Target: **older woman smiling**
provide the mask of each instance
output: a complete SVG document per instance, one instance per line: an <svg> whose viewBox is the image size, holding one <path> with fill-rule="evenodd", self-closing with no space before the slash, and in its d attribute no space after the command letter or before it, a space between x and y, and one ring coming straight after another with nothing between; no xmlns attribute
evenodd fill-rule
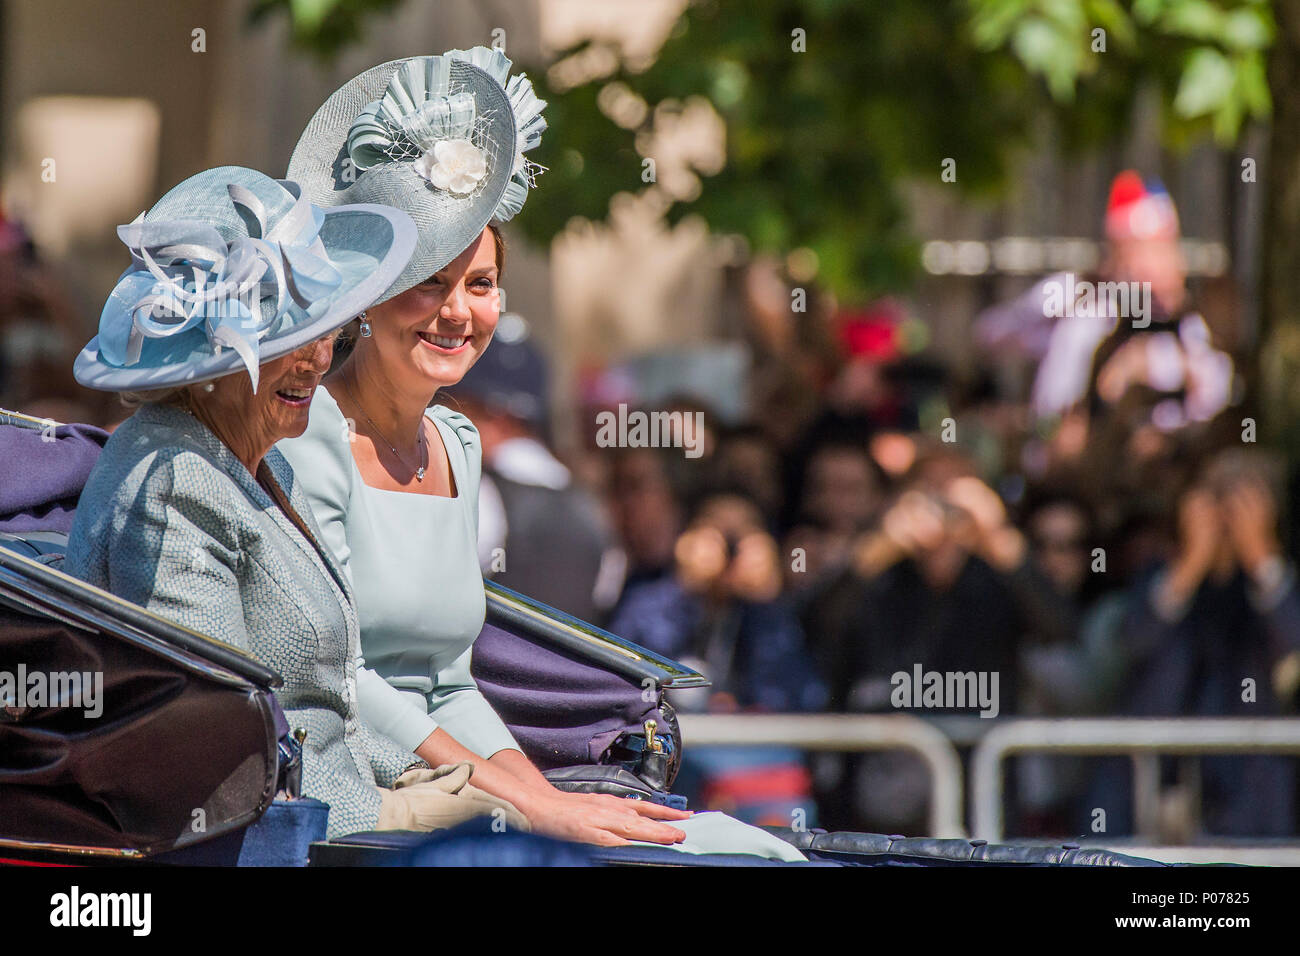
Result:
<svg viewBox="0 0 1300 956"><path fill-rule="evenodd" d="M420 760L361 721L356 700L359 636L350 583L326 546L291 468L273 445L306 430L312 398L331 361L336 329L375 300L407 263L416 239L411 220L393 209L360 205L321 211L299 196L297 187L233 166L200 173L169 192L143 219L118 229L136 263L120 280L104 309L99 333L77 360L76 377L90 387L123 391L139 410L113 434L83 492L67 553L67 571L183 625L246 650L283 675L279 695L292 728L305 732L302 793L330 803L330 835L385 827L426 828L500 807L520 826L528 825L508 803L483 798L467 785L468 768L410 771Z"/></svg>

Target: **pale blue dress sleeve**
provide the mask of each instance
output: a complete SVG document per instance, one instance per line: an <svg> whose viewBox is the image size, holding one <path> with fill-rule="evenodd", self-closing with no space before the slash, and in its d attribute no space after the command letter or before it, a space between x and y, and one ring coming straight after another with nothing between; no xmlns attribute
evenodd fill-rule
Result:
<svg viewBox="0 0 1300 956"><path fill-rule="evenodd" d="M330 549L351 582L350 553L345 522L353 489L354 471L349 444L351 432L336 403L322 387L313 402L308 429L301 437L279 443L277 447L293 466L295 478L310 504L320 530L323 544ZM414 752L438 727L438 723L410 697L393 687L359 658L357 670L358 709L363 720L374 730L390 738L406 750Z"/></svg>
<svg viewBox="0 0 1300 956"><path fill-rule="evenodd" d="M437 672L433 690L427 694L430 712L457 741L473 752L487 758L502 750L523 751L502 719L483 696L471 674L472 644L450 664ZM434 405L429 412L435 419L450 427L464 452L465 479L458 491L465 499L475 537L471 549L476 573L479 484L481 480L482 452L479 433L469 418L442 405Z"/></svg>
<svg viewBox="0 0 1300 956"><path fill-rule="evenodd" d="M470 672L471 647L450 665L438 672L434 688L428 695L430 711L447 731L463 746L477 754L489 758L501 750L522 750L500 717L483 696Z"/></svg>

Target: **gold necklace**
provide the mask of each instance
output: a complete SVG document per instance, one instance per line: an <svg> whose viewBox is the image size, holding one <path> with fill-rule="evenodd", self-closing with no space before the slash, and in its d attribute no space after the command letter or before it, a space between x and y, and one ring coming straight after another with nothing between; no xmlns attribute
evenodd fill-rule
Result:
<svg viewBox="0 0 1300 956"><path fill-rule="evenodd" d="M344 379L343 384L350 399L375 432L390 449L394 456L406 467L410 467L406 460L386 437L360 404L348 383ZM415 469L415 476L418 482L422 482L426 471L427 459L423 421L422 416L420 431L418 440L421 454L421 465Z"/></svg>

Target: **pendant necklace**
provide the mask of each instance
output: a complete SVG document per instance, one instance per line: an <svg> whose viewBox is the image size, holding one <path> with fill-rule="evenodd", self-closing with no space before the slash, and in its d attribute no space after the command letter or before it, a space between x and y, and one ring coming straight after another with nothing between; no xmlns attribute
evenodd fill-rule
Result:
<svg viewBox="0 0 1300 956"><path fill-rule="evenodd" d="M406 460L396 448L385 436L360 404L348 383L344 381L344 385L349 397L365 419L380 438L390 449L394 456L405 466L410 466ZM415 469L415 476L418 482L422 482L426 471L426 453L425 436L422 418L419 441L421 456L421 465Z"/></svg>

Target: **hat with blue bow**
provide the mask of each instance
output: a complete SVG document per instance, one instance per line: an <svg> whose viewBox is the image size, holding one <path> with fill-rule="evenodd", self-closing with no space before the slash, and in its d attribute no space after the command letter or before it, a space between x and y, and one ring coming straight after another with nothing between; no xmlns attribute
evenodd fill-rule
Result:
<svg viewBox="0 0 1300 956"><path fill-rule="evenodd" d="M511 61L497 49L476 48L388 62L365 72L346 83L321 106L302 133L290 161L288 177L302 184L304 195L321 206L361 202L391 205L411 215L419 233L417 248L406 268L379 301L386 300L428 279L464 251L490 223L503 223L519 212L541 168L523 155L537 146L547 125L541 114L546 103L537 98L525 74L510 75Z"/></svg>
<svg viewBox="0 0 1300 956"><path fill-rule="evenodd" d="M417 239L414 223L403 213L388 206L358 204L322 209L310 202L293 181L277 181L251 169L227 165L207 170L184 180L132 223L118 227L118 235L132 255L132 265L122 274L102 310L98 333L78 356L73 371L80 384L101 390L138 391L198 383L246 368L256 392L261 364L292 352L338 328L376 301L407 263Z"/></svg>

